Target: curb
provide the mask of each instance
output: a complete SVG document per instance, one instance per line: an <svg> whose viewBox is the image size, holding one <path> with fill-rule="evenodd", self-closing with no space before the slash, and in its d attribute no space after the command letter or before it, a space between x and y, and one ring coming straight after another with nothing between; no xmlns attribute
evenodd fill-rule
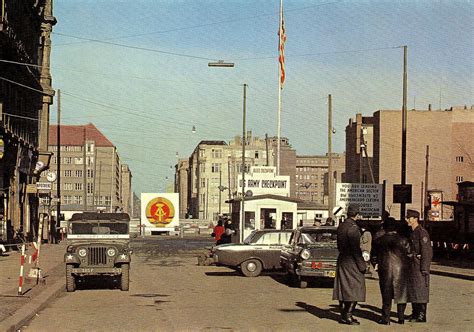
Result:
<svg viewBox="0 0 474 332"><path fill-rule="evenodd" d="M431 269L430 274L435 275L460 279L469 280L474 280L474 276L460 273L452 272L437 270L432 270Z"/></svg>
<svg viewBox="0 0 474 332"><path fill-rule="evenodd" d="M59 296L59 294L63 292L65 288L65 283L63 278L61 278L54 282L51 286L46 288L43 292L26 304L19 310L14 314L6 319L0 322L0 331L14 332L19 330L31 320L40 311L48 305L51 300Z"/></svg>

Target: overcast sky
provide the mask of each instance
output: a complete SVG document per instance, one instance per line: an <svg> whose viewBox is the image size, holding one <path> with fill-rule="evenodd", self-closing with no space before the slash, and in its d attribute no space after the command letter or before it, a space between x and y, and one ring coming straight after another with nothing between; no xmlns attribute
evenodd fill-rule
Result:
<svg viewBox="0 0 474 332"><path fill-rule="evenodd" d="M66 124L81 124L92 122L117 146L122 162L129 164L133 174L134 192L159 192L172 182L177 152L180 158L187 158L200 140L229 140L242 132L242 84L247 82L247 128L257 136L276 135L278 83L278 38L279 0L166 1L152 0L119 1L115 0L55 0L54 14L58 21L53 31L52 71L54 88L62 91L62 122ZM333 143L333 151L343 152L345 148L345 126L356 113L368 115L379 109L401 109L402 103L403 49L396 46L408 45L408 108L426 109L431 102L434 109L474 103L473 75L474 65L474 3L470 1L288 1L284 3L286 34L286 80L282 94L282 136L287 136L298 154L325 154L327 147L327 94L333 94L334 126L337 130ZM235 68L208 68L207 63L219 59L234 62ZM51 122L56 122L56 107L52 108ZM194 125L197 131L194 135L191 130Z"/></svg>

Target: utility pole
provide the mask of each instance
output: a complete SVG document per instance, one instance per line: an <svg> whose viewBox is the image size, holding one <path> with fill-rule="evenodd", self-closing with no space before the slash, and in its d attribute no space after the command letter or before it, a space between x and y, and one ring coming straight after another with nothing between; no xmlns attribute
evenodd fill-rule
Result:
<svg viewBox="0 0 474 332"><path fill-rule="evenodd" d="M401 184L404 185L406 184L406 161L407 139L407 45L403 46L404 53L404 57L403 64L404 62L403 71L403 95L402 118L402 146L401 169ZM406 207L406 203L402 201L400 209L400 220L404 220L405 216Z"/></svg>
<svg viewBox="0 0 474 332"><path fill-rule="evenodd" d="M102 165L102 161L100 161L99 164L99 169L98 186L98 204L101 204L101 179Z"/></svg>
<svg viewBox="0 0 474 332"><path fill-rule="evenodd" d="M266 132L265 137L266 153L266 166L269 166L269 154L268 139L268 135Z"/></svg>
<svg viewBox="0 0 474 332"><path fill-rule="evenodd" d="M222 183L222 168L221 170L222 165L220 165L219 172L219 217L221 214L221 197L223 188Z"/></svg>
<svg viewBox="0 0 474 332"><path fill-rule="evenodd" d="M332 116L332 97L330 93L328 96L328 216L333 218L333 195L332 197L333 189L333 177L332 154Z"/></svg>
<svg viewBox="0 0 474 332"><path fill-rule="evenodd" d="M83 131L83 141L84 139L83 148L83 196L84 194L83 203L83 211L86 212L87 210L87 170L86 157L87 159L86 152L87 147L86 140L86 127L84 124Z"/></svg>
<svg viewBox="0 0 474 332"><path fill-rule="evenodd" d="M426 158L425 171L425 179L424 184L425 182L424 191L424 197L423 201L424 209L423 218L425 224L429 216L428 215L429 206L428 201L428 191L429 171L429 145L427 145L426 148L426 153L425 160Z"/></svg>
<svg viewBox="0 0 474 332"><path fill-rule="evenodd" d="M92 190L93 196L93 200L92 205L93 203L93 209L95 213L97 209L96 188L96 184L97 166L97 150L96 143L94 140L94 160L93 179L93 186Z"/></svg>
<svg viewBox="0 0 474 332"><path fill-rule="evenodd" d="M61 107L61 91L62 90L58 89L58 95L57 100L58 104L57 109L58 113L57 118L57 208L56 225L56 229L59 230L60 228L61 204L61 153L60 149L61 145L60 134L60 129Z"/></svg>
<svg viewBox="0 0 474 332"><path fill-rule="evenodd" d="M243 244L244 237L245 213L245 206L244 208L245 202L245 156L246 134L246 94L247 84L243 84L243 123L242 146L242 165L241 169L242 177L242 190L241 211L241 215L239 228L240 228L239 236L240 240L239 242Z"/></svg>
<svg viewBox="0 0 474 332"><path fill-rule="evenodd" d="M230 162L230 157L228 157L228 164L227 162L228 170L228 192L229 210L228 210L230 215L231 211L231 202L230 204L231 196L231 174L230 169L231 171Z"/></svg>

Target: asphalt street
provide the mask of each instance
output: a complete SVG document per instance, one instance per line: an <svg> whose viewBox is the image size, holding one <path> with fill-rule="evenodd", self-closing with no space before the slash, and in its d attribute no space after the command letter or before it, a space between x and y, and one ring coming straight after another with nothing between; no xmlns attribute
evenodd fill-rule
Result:
<svg viewBox="0 0 474 332"><path fill-rule="evenodd" d="M256 278L247 278L228 268L211 266L198 266L196 256L210 243L208 239L185 240L176 238L171 241L158 241L140 240L133 243L134 251L129 292L122 292L112 283L94 283L84 284L74 293L61 292L60 296L48 304L27 326L23 327L22 331L217 331L225 330L236 331L280 331L351 330L378 331L388 329L407 329L441 331L466 331L472 329L473 281L431 275L431 302L428 308L428 324L408 323L402 326L395 323L395 311L391 327L376 324L380 314L381 301L377 280L367 280L367 302L360 304L355 313L362 323L360 327L349 327L338 324L338 311L335 301L331 300L332 284L312 285L306 289L291 288L287 285L285 276L280 273L268 273Z"/></svg>

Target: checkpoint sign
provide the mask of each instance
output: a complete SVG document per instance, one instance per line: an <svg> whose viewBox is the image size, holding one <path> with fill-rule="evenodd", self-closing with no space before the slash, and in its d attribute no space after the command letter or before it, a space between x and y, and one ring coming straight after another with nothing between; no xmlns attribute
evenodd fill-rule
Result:
<svg viewBox="0 0 474 332"><path fill-rule="evenodd" d="M154 225L161 226L165 226L172 222L175 214L175 210L174 206L171 201L164 197L156 197L149 201L146 208L146 216L149 222Z"/></svg>

